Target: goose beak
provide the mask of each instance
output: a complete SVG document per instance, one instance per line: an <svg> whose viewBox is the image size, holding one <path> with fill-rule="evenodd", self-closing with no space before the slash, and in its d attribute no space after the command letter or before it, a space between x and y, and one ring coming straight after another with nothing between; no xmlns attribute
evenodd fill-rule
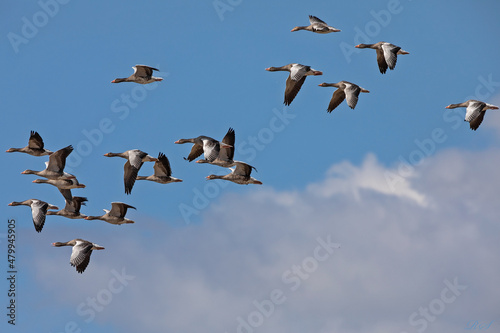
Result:
<svg viewBox="0 0 500 333"><path fill-rule="evenodd" d="M116 80L112 80L111 83L116 83Z"/></svg>
<svg viewBox="0 0 500 333"><path fill-rule="evenodd" d="M355 46L355 48L359 48L360 46L360 44L359 44Z"/></svg>
<svg viewBox="0 0 500 333"><path fill-rule="evenodd" d="M451 107L449 106L444 107L448 109Z"/></svg>
<svg viewBox="0 0 500 333"><path fill-rule="evenodd" d="M181 140L178 140L173 143L177 144L181 144L180 143L179 141Z"/></svg>
<svg viewBox="0 0 500 333"><path fill-rule="evenodd" d="M267 68L264 70L269 71L270 71L270 68Z"/></svg>

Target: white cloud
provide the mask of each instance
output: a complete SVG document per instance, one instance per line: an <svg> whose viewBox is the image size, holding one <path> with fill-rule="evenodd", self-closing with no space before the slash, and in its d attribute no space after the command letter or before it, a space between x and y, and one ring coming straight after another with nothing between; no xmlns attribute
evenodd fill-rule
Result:
<svg viewBox="0 0 500 333"><path fill-rule="evenodd" d="M331 166L324 180L310 185L304 191L282 192L264 187L248 194L226 194L206 211L202 224L181 228L166 227L165 221L143 220L128 228L104 225L99 235L106 250L93 254L88 271L79 276L68 264L69 251L54 250L54 255L39 256L34 268L39 288L52 292L58 304L75 308L89 296L93 297L106 287L113 276L111 269L124 269L136 278L94 317L97 323L116 326L126 331L211 332L238 332L239 318L262 323L258 328L241 328L243 332L288 332L336 332L359 333L415 332L421 326L409 324L410 315L440 297L446 281L456 279L468 288L427 326L426 332L452 333L462 330L469 320L494 320L500 305L499 275L498 210L500 195L498 190L500 151L466 152L450 150L438 154L417 168L413 178L395 192L388 190L384 175L389 169L379 164L374 155L369 155L359 167L346 162ZM312 269L319 238L343 244L322 262L316 259L317 269ZM281 291L283 303L275 305L271 315L258 314L256 304L267 304L273 290ZM293 273L294 266L299 267L306 278ZM83 316L76 319L82 329L86 324ZM57 279L49 278L59 271ZM428 201L433 205L421 204Z"/></svg>

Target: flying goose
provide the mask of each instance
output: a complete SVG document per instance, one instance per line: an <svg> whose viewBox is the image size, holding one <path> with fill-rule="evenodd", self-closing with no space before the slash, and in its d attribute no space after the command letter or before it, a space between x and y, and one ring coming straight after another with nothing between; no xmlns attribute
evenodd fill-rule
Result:
<svg viewBox="0 0 500 333"><path fill-rule="evenodd" d="M41 179L43 178L36 179L31 182L36 183L44 183L52 185L60 189L67 189L84 188L87 186L86 185L79 183L77 179L76 178L68 179Z"/></svg>
<svg viewBox="0 0 500 333"><path fill-rule="evenodd" d="M454 109L460 107L466 107L466 113L464 121L469 122L471 129L475 131L479 127L483 120L486 110L491 109L499 109L499 107L491 104L476 100L469 100L459 104L451 104L445 107L448 109Z"/></svg>
<svg viewBox="0 0 500 333"><path fill-rule="evenodd" d="M17 202L15 201L8 204L10 206L17 206L21 205L30 206L32 213L32 218L35 229L37 232L41 232L43 228L45 221L48 209L58 209L58 207L37 199L29 199L22 202Z"/></svg>
<svg viewBox="0 0 500 333"><path fill-rule="evenodd" d="M96 219L105 221L111 224L119 225L127 223L136 223L129 219L125 218L126 213L128 208L136 209L135 207L119 202L112 202L112 207L110 211L105 209L104 208L105 214L101 216L88 216L84 218L87 220L96 220Z"/></svg>
<svg viewBox="0 0 500 333"><path fill-rule="evenodd" d="M135 69L133 74L127 78L118 78L110 82L112 83L129 82L133 82L141 84L146 84L151 83L157 81L161 81L164 79L160 77L153 77L152 75L153 71L159 71L158 69L151 67L143 65L137 65L131 68Z"/></svg>
<svg viewBox="0 0 500 333"><path fill-rule="evenodd" d="M401 47L383 41L373 44L361 44L354 46L357 48L370 48L376 50L378 66L381 73L385 74L388 68L392 70L395 68L398 54L402 55L409 54L409 52L402 50Z"/></svg>
<svg viewBox="0 0 500 333"><path fill-rule="evenodd" d="M227 144L223 142L220 142L210 137L204 136L199 136L199 137L188 139L180 139L174 142L176 144L192 143L194 144L187 158L183 158L190 162L197 158L203 153L206 160L212 160L216 159L219 154L221 148L232 148L232 145Z"/></svg>
<svg viewBox="0 0 500 333"><path fill-rule="evenodd" d="M294 63L279 67L270 67L265 69L268 71L286 71L290 72L290 73L286 81L286 87L284 97L284 104L289 106L296 96L308 75L320 75L324 74L320 71L316 71L309 66Z"/></svg>
<svg viewBox="0 0 500 333"><path fill-rule="evenodd" d="M350 108L354 109L358 101L358 97L361 92L365 93L369 93L369 91L355 84L345 81L341 81L337 83L323 83L318 86L325 87L334 87L338 88L333 94L327 110L330 114L337 106L341 104L344 99L346 99L347 103Z"/></svg>
<svg viewBox="0 0 500 333"><path fill-rule="evenodd" d="M124 185L126 194L130 194L134 185L138 172L144 162L158 161L158 159L153 157L142 151L137 149L131 149L133 150L128 150L122 153L111 153L104 154L104 156L111 157L121 157L128 160L127 161L124 166Z"/></svg>
<svg viewBox="0 0 500 333"><path fill-rule="evenodd" d="M50 179L72 179L76 176L63 172L66 163L66 159L69 154L73 151L73 147L70 145L51 154L50 154L48 163L46 161L46 169L40 171L26 170L21 173L24 174L33 174Z"/></svg>
<svg viewBox="0 0 500 333"><path fill-rule="evenodd" d="M52 154L52 151L50 151L46 149L44 149L44 144L43 140L39 134L38 132L32 131L31 132L30 137L28 143L28 145L22 148L11 148L5 151L9 153L14 152L20 152L35 156L43 156Z"/></svg>
<svg viewBox="0 0 500 333"><path fill-rule="evenodd" d="M171 176L172 172L169 160L164 154L160 152L156 161L153 167L154 169L154 174L149 176L137 176L136 179L139 180L145 180L152 181L163 184L167 184L173 182L182 182L182 179L178 179Z"/></svg>
<svg viewBox="0 0 500 333"><path fill-rule="evenodd" d="M334 32L340 32L341 30L335 28L330 26L323 21L316 17L311 15L309 15L310 26L299 26L295 27L290 31L292 32L300 30L305 30L313 32L322 34Z"/></svg>
<svg viewBox="0 0 500 333"><path fill-rule="evenodd" d="M229 167L234 166L234 154L235 134L234 129L230 128L220 143L227 145L228 146L224 148L220 148L217 155L213 154L208 156L208 158L197 160L196 163L207 163L224 167L228 168Z"/></svg>
<svg viewBox="0 0 500 333"><path fill-rule="evenodd" d="M70 258L70 262L71 266L76 267L76 271L79 273L83 273L88 265L89 263L91 254L93 250L104 250L105 248L101 246L82 239L74 239L65 243L59 242L52 243L52 245L56 247L67 246L72 246L72 253Z"/></svg>
<svg viewBox="0 0 500 333"><path fill-rule="evenodd" d="M230 181L239 184L246 185L251 184L255 184L262 185L262 182L250 176L252 169L256 169L254 167L247 164L247 163L237 161L233 163L237 166L234 169L230 167L231 173L223 176L213 175L213 174L206 177L208 180L213 179L221 179Z"/></svg>
<svg viewBox="0 0 500 333"><path fill-rule="evenodd" d="M80 211L81 205L85 205L85 202L89 200L86 199L88 198L75 196L76 197L72 197L71 201L66 200L66 203L64 208L58 211L49 211L48 210L47 215L57 215L66 217L72 219L82 219L86 217L86 215L81 214Z"/></svg>

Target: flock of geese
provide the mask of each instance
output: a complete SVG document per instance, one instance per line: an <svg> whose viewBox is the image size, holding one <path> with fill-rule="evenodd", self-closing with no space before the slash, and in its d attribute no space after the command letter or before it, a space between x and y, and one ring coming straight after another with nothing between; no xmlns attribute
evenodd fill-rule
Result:
<svg viewBox="0 0 500 333"><path fill-rule="evenodd" d="M86 187L80 183L75 176L64 171L67 158L74 149L71 145L53 152L45 148L43 140L38 132L31 131L27 146L20 148L10 148L6 152L20 152L35 156L50 156L45 169L38 171L27 169L21 174L32 174L43 178L34 179L33 183L53 185L58 188L65 201L65 207L61 210L56 206L38 199L31 199L11 202L8 206L16 206L25 205L31 208L33 224L37 233L42 231L47 215L57 215L72 219L100 220L117 225L133 223L135 222L125 217L128 209L137 209L133 206L120 202L111 202L111 210L104 209L105 214L98 216L87 216L80 212L81 206L87 202L87 197L73 196L71 190ZM210 179L221 179L244 185L253 184L262 184L262 182L250 176L254 167L244 162L234 160L235 130L230 128L221 142L207 136L177 140L175 144L193 143L192 149L186 160L190 162L203 155L204 158L195 161L202 164L206 163L230 169L231 173L221 176L212 174L205 178ZM125 159L124 170L124 187L126 195L131 193L136 180L145 180L165 184L183 181L172 176L172 170L168 159L161 151L156 158L138 149L133 149L120 153L105 153L105 157L120 157ZM104 247L82 239L74 239L67 242L54 242L52 246L72 246L73 250L70 258L70 264L75 267L78 273L83 273L89 262L92 251L105 249ZM139 177L138 173L144 162L155 162L153 168L153 175ZM135 81L121 81L124 82L136 82L145 84L151 82L151 76L135 77ZM139 73L152 73L152 68L137 64L135 74ZM156 82L161 78L155 78Z"/></svg>
<svg viewBox="0 0 500 333"><path fill-rule="evenodd" d="M44 143L38 132L32 131L27 146L21 148L10 148L6 152L20 152L35 156L50 156L45 169L40 171L26 170L21 174L33 174L44 178L36 179L32 183L44 183L56 186L65 199L65 207L61 209L42 200L30 199L20 202L11 202L9 206L25 205L30 207L35 230L41 233L47 215L57 215L72 219L100 220L117 225L135 222L125 217L128 208L137 209L133 206L120 202L111 202L111 210L104 209L105 214L100 216L87 216L80 213L81 206L86 204L87 198L72 195L71 189L85 188L85 184L80 184L74 175L64 172L66 159L73 150L71 145L53 152L44 148ZM175 144L191 143L193 146L186 160L190 162L203 155L196 163L207 163L230 169L231 173L221 176L212 174L205 178L226 180L239 184L262 184L262 182L252 177L251 173L255 168L247 163L234 160L235 134L234 129L230 128L221 141L205 136L188 139L179 139ZM172 176L172 172L168 158L161 152L155 158L137 148L120 153L106 153L105 157L120 157L125 159L124 170L124 186L126 194L130 194L136 180L145 180L165 184L183 181ZM300 90L307 76L324 75L321 71L314 70L309 66L293 63L284 66L266 68L267 71L289 71L284 96L284 105L290 105ZM369 91L353 83L342 81L336 83L320 83L321 87L336 87L326 111L331 112L345 100L348 106L353 109L356 107L360 93L369 93ZM82 239L74 239L67 242L54 242L52 246L73 246L69 264L75 267L78 273L82 273L88 266L92 250L103 250L104 247ZM354 46L361 49L368 48L375 50L379 69L382 74L386 73L387 69L394 70L397 62L397 56L410 53L391 43L381 41L374 44L361 44ZM465 121L469 122L471 130L476 130L483 120L486 110L500 107L476 100L469 100L463 103L447 105L447 109L466 107ZM117 78L110 83L132 82L142 84L147 84L164 80L153 76L153 71L160 71L155 68L143 65L135 65L133 74L126 78ZM323 34L342 31L327 24L315 16L309 15L310 25L293 27L292 32L302 30ZM149 176L139 176L138 173L144 162L154 162L154 174Z"/></svg>

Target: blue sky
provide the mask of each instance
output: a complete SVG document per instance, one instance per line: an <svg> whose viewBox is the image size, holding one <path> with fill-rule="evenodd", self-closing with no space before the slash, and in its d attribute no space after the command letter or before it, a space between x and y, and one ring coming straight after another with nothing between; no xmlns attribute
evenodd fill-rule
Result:
<svg viewBox="0 0 500 333"><path fill-rule="evenodd" d="M498 2L446 1L315 1L171 1L86 3L43 1L36 3L5 2L1 5L4 66L2 141L5 149L25 146L31 129L40 132L47 148L54 151L70 144L75 147L66 165L87 187L72 193L89 198L81 213L98 216L114 201L123 201L138 208L127 215L137 223L118 227L97 221L71 220L50 216L41 234L34 232L28 207L7 207L8 202L37 198L62 207L65 200L53 186L33 184L34 176L19 174L26 169L42 169L46 158L16 153L2 155L3 218L16 219L18 280L18 322L14 328L3 320L1 327L20 332L59 332L80 329L84 332L191 331L232 332L257 309L254 304L270 298L272 290L284 291L268 317L250 330L262 332L417 332L424 323L410 324L411 313L433 302L454 278L469 287L424 329L429 332L455 332L475 320L498 321L498 254L498 176L500 116L489 110L481 127L474 133L463 120L464 109L446 110L444 106L473 98L500 105L500 86ZM231 126L236 132L236 159L246 161L259 170L251 175L265 183L261 186L242 186L217 180L205 181L206 175L227 173L223 168L184 161L192 145L174 145L175 140L207 135L220 140ZM106 152L121 152L135 147L155 156L161 151L170 159L174 176L185 182L165 185L137 181L130 196L123 192L123 159L102 157ZM282 106L287 72L268 73L264 68L298 62L324 73L308 78L290 107ZM107 248L93 254L90 265L81 276L69 264L70 248L53 249L49 243L83 237ZM355 111L342 104L329 115L326 110L334 88L321 88L318 83L350 80L371 92L360 96ZM353 49L357 43L373 43L383 40L400 46L411 54L398 57L396 69L380 75L374 50ZM111 79L129 76L135 63L159 67L162 82L145 86L130 83L110 84ZM310 13L343 31L322 36L305 31L289 32L293 27L307 24ZM287 273L294 264L311 262L319 264L295 291ZM315 247L329 237L343 245L320 262ZM100 295L100 300L113 296L90 320L81 304ZM134 278L121 288L113 282L124 268ZM152 163L143 165L140 175L152 174Z"/></svg>

